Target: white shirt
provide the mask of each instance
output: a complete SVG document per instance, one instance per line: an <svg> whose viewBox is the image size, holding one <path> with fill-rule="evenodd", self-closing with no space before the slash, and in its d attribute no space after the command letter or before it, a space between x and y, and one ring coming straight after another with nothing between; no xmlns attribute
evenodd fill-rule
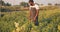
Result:
<svg viewBox="0 0 60 32"><path fill-rule="evenodd" d="M29 9L34 8L39 9L39 7L36 3L34 6L30 6Z"/></svg>

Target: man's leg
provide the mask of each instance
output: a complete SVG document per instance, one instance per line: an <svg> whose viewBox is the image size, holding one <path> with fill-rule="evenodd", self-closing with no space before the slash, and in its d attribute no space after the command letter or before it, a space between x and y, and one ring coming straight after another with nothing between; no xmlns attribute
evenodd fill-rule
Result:
<svg viewBox="0 0 60 32"><path fill-rule="evenodd" d="M37 15L34 25L35 24L37 26L39 26L38 17Z"/></svg>

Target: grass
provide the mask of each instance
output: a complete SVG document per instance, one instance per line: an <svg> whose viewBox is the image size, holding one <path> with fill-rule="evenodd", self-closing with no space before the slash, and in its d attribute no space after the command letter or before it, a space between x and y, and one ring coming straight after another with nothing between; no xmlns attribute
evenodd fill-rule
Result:
<svg viewBox="0 0 60 32"><path fill-rule="evenodd" d="M5 15L4 16L0 18L0 32L11 32L17 28L14 26L14 22L20 23L19 24L19 28L24 27L26 27L21 30L20 28L20 32L60 32L60 27L59 29L60 25L60 9L55 9L53 10L45 10L41 11L40 9L39 13L39 17L38 22L39 20L39 26L35 26L32 22L31 25L32 23L32 28L33 29L29 30L30 24L28 24L29 22L28 15L29 17L29 11L24 11L12 12L2 12L1 14ZM25 29L25 30L24 31L24 29Z"/></svg>

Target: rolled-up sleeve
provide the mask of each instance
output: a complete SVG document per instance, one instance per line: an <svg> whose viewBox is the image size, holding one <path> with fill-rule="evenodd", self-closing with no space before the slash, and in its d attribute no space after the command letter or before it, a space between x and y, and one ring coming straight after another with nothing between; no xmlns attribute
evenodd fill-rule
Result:
<svg viewBox="0 0 60 32"><path fill-rule="evenodd" d="M39 6L37 5L34 6L36 7L34 8L39 9Z"/></svg>

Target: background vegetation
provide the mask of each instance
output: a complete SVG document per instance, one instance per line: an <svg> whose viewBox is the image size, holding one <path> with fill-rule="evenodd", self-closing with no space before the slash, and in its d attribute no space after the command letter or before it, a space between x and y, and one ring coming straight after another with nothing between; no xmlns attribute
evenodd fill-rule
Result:
<svg viewBox="0 0 60 32"><path fill-rule="evenodd" d="M13 32L16 28L14 22L20 23L19 24L19 26L20 32L60 32L60 8L56 6L51 6L50 2L49 5L50 6L40 7L39 14L39 19L38 17L39 25L40 26L36 26L32 23L31 22L32 28L33 29L29 30L31 26L30 26L28 17L29 15L29 10L21 9L21 7L19 6L10 6L10 4L6 5L8 6L3 5L1 6L0 4L0 32ZM25 28L26 29L23 28L22 30L20 29L23 25ZM25 4L21 4L21 5L25 7ZM24 1L23 3L25 3ZM56 3L55 5L57 5ZM3 1L3 3L4 3L4 2ZM16 31L15 30L15 32L16 32Z"/></svg>

